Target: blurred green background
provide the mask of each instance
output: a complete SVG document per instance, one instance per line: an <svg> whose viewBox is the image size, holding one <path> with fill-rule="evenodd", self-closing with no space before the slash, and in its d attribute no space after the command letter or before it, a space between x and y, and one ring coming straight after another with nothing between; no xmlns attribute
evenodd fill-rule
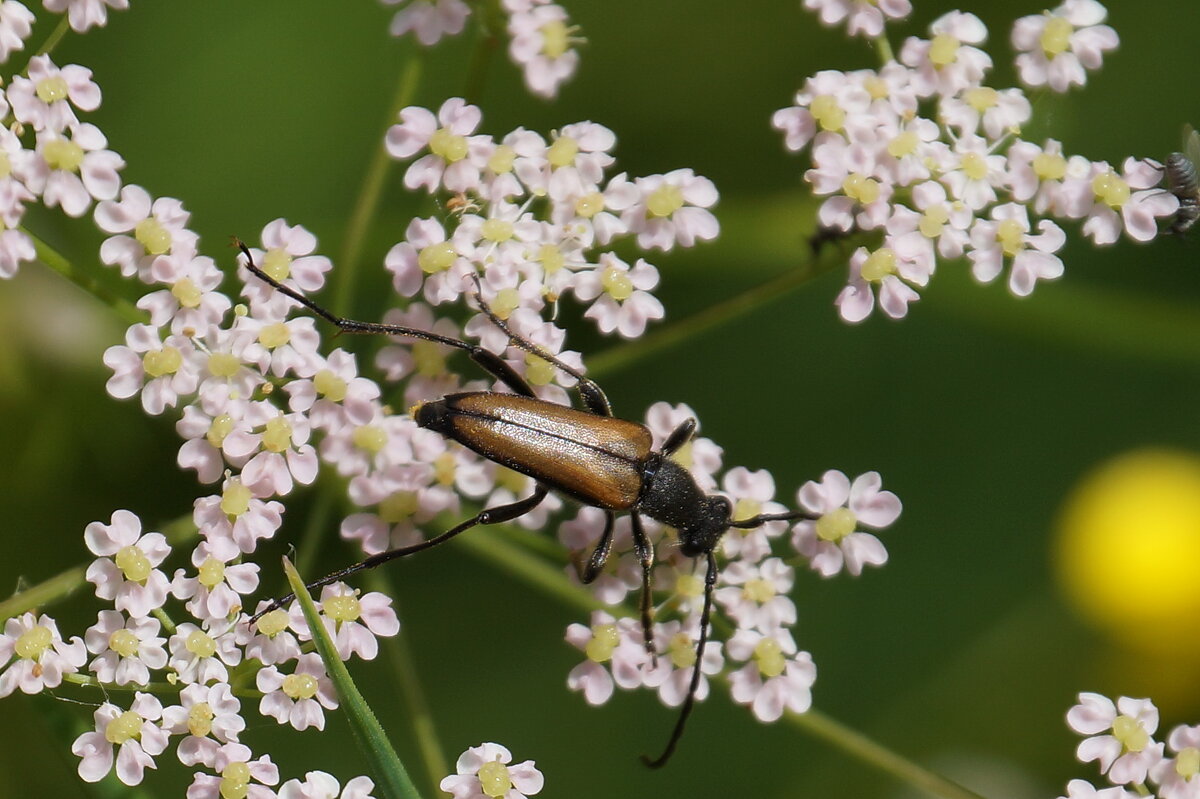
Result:
<svg viewBox="0 0 1200 799"><path fill-rule="evenodd" d="M831 305L846 274L841 266L721 327L604 376L619 413L637 419L653 401L688 402L732 465L771 469L782 497L828 468L880 471L906 511L885 537L891 561L857 580L799 575L797 640L818 662L817 708L996 799L1060 796L1069 778L1094 774L1077 762L1063 715L1081 689L1157 698L1164 726L1200 721L1196 659L1129 650L1077 618L1054 581L1054 530L1064 498L1083 475L1111 456L1146 445L1200 449L1200 242L1173 240L1095 250L1070 225L1065 278L1018 302L1000 285L976 287L960 263L945 264L906 321L842 325ZM231 269L230 234L255 241L264 223L281 216L318 234L323 252L336 257L366 165L386 126L398 75L415 46L386 34L391 12L374 1L136 2L104 29L64 40L54 60L89 65L104 91L104 105L90 116L128 162L123 179L184 201L206 252ZM566 2L587 40L578 74L552 104L529 97L503 51L494 53L481 101L486 132L501 135L519 125L544 132L581 119L601 122L618 133L618 168L638 176L687 166L717 182L723 234L716 244L646 257L662 269L661 297L671 324L796 267L813 212L799 179L808 162L785 152L769 121L808 76L821 69L876 66L868 46L821 27L797 2L689 0ZM622 695L598 710L564 689L567 671L579 660L561 634L580 615L453 546L392 568L402 618L447 755L492 739L544 769L547 796L909 796L896 782L785 725L762 726L718 692L695 715L675 761L658 773L643 769L636 755L659 749L676 717L648 695ZM109 309L40 266L29 266L0 289L0 434L5 592L88 560L81 536L85 524L129 507L152 529L186 512L201 488L173 466L179 441L168 418L147 419L137 402L115 402L104 393L103 349L121 342L123 328ZM1200 17L1191 4L1120 2L1107 4L1123 43L1085 90L1039 100L1028 138L1055 136L1071 151L1118 164L1127 155L1166 157L1185 121L1200 123L1194 56ZM77 780L69 743L90 710L41 696L5 699L0 724L0 797L111 795ZM320 767L345 780L364 769L336 714L327 733L286 734L265 721L243 736L256 752L271 752L286 778ZM396 169L368 241L357 299L344 311L375 319L384 309L382 257L428 201L403 191ZM475 38L464 35L428 52L417 103L432 108L464 89ZM417 763L405 705L385 663L353 669L401 753ZM997 88L1014 82L1006 31L1014 15L1040 12L1037 4L974 2L964 6L989 24ZM101 236L88 222L46 217L30 225L75 261L94 261ZM167 757L140 788L147 796L180 796L189 776ZM84 595L51 610L75 634L94 622L96 604ZM954 6L917 0L913 22L896 28L894 46ZM308 504L293 497L284 537L298 539ZM618 343L583 332L573 347L595 355ZM339 566L352 556L331 541L321 565Z"/></svg>

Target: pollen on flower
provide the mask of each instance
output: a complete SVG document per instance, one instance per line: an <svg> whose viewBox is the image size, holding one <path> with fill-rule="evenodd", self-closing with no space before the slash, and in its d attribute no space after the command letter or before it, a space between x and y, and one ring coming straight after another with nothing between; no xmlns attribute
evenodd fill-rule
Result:
<svg viewBox="0 0 1200 799"><path fill-rule="evenodd" d="M1122 745L1125 752L1141 752L1151 740L1149 735L1138 720L1130 716L1121 714L1114 719L1112 727L1113 735Z"/></svg>
<svg viewBox="0 0 1200 799"><path fill-rule="evenodd" d="M734 507L731 517L734 521L741 521L752 518L758 515L762 512L762 505L761 501L751 498L746 497L738 500ZM752 532L752 529L744 529L740 532L747 533Z"/></svg>
<svg viewBox="0 0 1200 799"><path fill-rule="evenodd" d="M507 319L521 304L521 299L518 291L515 288L509 287L500 290L492 300L491 307L498 317L502 319Z"/></svg>
<svg viewBox="0 0 1200 799"><path fill-rule="evenodd" d="M528 382L536 386L542 386L550 384L555 378L557 374L557 367L540 357L532 353L525 354L526 372L525 376Z"/></svg>
<svg viewBox="0 0 1200 799"><path fill-rule="evenodd" d="M633 294L634 286L627 270L623 270L615 266L610 265L604 269L601 278L601 284L605 292L615 300L622 301L629 299Z"/></svg>
<svg viewBox="0 0 1200 799"><path fill-rule="evenodd" d="M1200 749L1193 747L1186 747L1177 754L1175 761L1175 769L1178 774L1185 779L1189 779L1200 773Z"/></svg>
<svg viewBox="0 0 1200 799"><path fill-rule="evenodd" d="M489 159L487 165L489 170L497 174L506 174L512 171L516 156L516 151L510 146L502 144L496 146Z"/></svg>
<svg viewBox="0 0 1200 799"><path fill-rule="evenodd" d="M498 761L489 761L480 767L477 774L482 792L493 799L499 799L507 794L512 789L512 781L507 767Z"/></svg>
<svg viewBox="0 0 1200 799"><path fill-rule="evenodd" d="M820 517L815 523L816 533L821 540L832 542L837 542L856 530L857 519L854 513L848 508L840 507Z"/></svg>
<svg viewBox="0 0 1200 799"><path fill-rule="evenodd" d="M129 545L119 549L114 558L115 564L121 571L126 579L133 582L141 582L147 579L151 574L153 567L146 555L141 549L134 545Z"/></svg>
<svg viewBox="0 0 1200 799"><path fill-rule="evenodd" d="M353 442L356 447L369 453L376 454L383 450L388 441L388 436L384 429L376 425L364 425L355 429L352 435Z"/></svg>
<svg viewBox="0 0 1200 799"><path fill-rule="evenodd" d="M914 154L917 150L920 144L920 139L916 133L912 131L904 131L896 136L888 143L887 148L888 153L896 158L901 158Z"/></svg>
<svg viewBox="0 0 1200 799"><path fill-rule="evenodd" d="M594 662L599 663L605 662L611 659L620 639L619 633L614 623L593 625L591 629L592 637L585 646L585 655Z"/></svg>
<svg viewBox="0 0 1200 799"><path fill-rule="evenodd" d="M565 266L566 258L561 249L558 245L549 243L542 245L534 259L541 263L543 270L547 275L551 275L559 271Z"/></svg>
<svg viewBox="0 0 1200 799"><path fill-rule="evenodd" d="M160 255L165 253L170 249L172 242L171 234L153 217L149 217L137 223L134 229L134 237L143 247L148 255Z"/></svg>
<svg viewBox="0 0 1200 799"><path fill-rule="evenodd" d="M185 648L193 654L201 658L208 658L213 656L216 652L217 648L215 640L210 636L201 630L197 629L190 633L185 642Z"/></svg>
<svg viewBox="0 0 1200 799"><path fill-rule="evenodd" d="M181 367L183 362L181 353L177 348L170 346L165 346L160 350L150 350L143 356L142 363L143 369L148 376L155 378L176 373Z"/></svg>
<svg viewBox="0 0 1200 799"><path fill-rule="evenodd" d="M446 452L438 456L434 461L434 476L436 481L443 486L450 486L454 484L456 471L456 462L453 454Z"/></svg>
<svg viewBox="0 0 1200 799"><path fill-rule="evenodd" d="M1114 209L1119 209L1130 199L1131 191L1127 182L1110 170L1096 176L1092 182L1092 189L1097 198Z"/></svg>
<svg viewBox="0 0 1200 799"><path fill-rule="evenodd" d="M570 46L570 29L563 20L554 19L541 26L540 31L543 38L542 53L550 58L560 58L566 53Z"/></svg>
<svg viewBox="0 0 1200 799"><path fill-rule="evenodd" d="M396 524L407 520L413 516L419 508L419 502L418 495L412 491L395 491L378 504L376 513L383 522L390 524Z"/></svg>
<svg viewBox="0 0 1200 799"><path fill-rule="evenodd" d="M667 647L667 654L674 667L681 669L688 668L694 665L696 661L696 654L694 648L694 643L689 635L681 631L672 636Z"/></svg>
<svg viewBox="0 0 1200 799"><path fill-rule="evenodd" d="M760 672L763 676L769 678L776 677L782 674L786 667L786 659L778 642L772 637L763 637L754 648L753 657Z"/></svg>
<svg viewBox="0 0 1200 799"><path fill-rule="evenodd" d="M225 578L225 564L219 560L209 557L200 566L198 570L198 579L201 584L210 589L222 583Z"/></svg>
<svg viewBox="0 0 1200 799"><path fill-rule="evenodd" d="M269 637L273 637L282 632L288 627L290 619L286 611L281 609L277 609L267 613L260 617L256 623L256 628L260 633Z"/></svg>
<svg viewBox="0 0 1200 799"><path fill-rule="evenodd" d="M104 734L107 741L115 745L119 745L131 740L136 740L140 738L144 721L139 714L131 710L127 710L112 720L106 725Z"/></svg>
<svg viewBox="0 0 1200 799"><path fill-rule="evenodd" d="M929 239L936 239L941 235L950 217L950 211L945 205L940 203L931 206L925 210L918 224L918 229L923 236Z"/></svg>
<svg viewBox="0 0 1200 799"><path fill-rule="evenodd" d="M1070 38L1075 28L1066 18L1049 14L1040 39L1040 46L1049 60L1070 49Z"/></svg>
<svg viewBox="0 0 1200 799"><path fill-rule="evenodd" d="M203 296L202 290L189 277L185 277L172 285L171 289L171 293L179 303L181 307L188 308L196 308L200 306Z"/></svg>
<svg viewBox="0 0 1200 799"><path fill-rule="evenodd" d="M884 247L870 254L864 262L861 269L862 278L869 282L880 282L884 277L897 272L897 260L894 251L889 248Z"/></svg>
<svg viewBox="0 0 1200 799"><path fill-rule="evenodd" d="M250 768L246 763L238 761L230 763L222 770L219 791L223 799L243 799L247 796L251 778Z"/></svg>
<svg viewBox="0 0 1200 799"><path fill-rule="evenodd" d="M579 153L579 146L575 139L568 136L559 136L550 146L546 153L547 160L555 169L571 165Z"/></svg>
<svg viewBox="0 0 1200 799"><path fill-rule="evenodd" d="M1067 161L1061 154L1041 152L1032 160L1032 167L1036 175L1041 181L1054 180L1061 180L1066 176Z"/></svg>
<svg viewBox="0 0 1200 799"><path fill-rule="evenodd" d="M452 163L462 160L468 153L468 142L464 136L455 134L445 128L440 128L430 138L429 145L430 151L447 162Z"/></svg>
<svg viewBox="0 0 1200 799"><path fill-rule="evenodd" d="M646 198L646 207L651 216L659 218L668 217L684 206L684 196L680 187L667 183L663 183Z"/></svg>
<svg viewBox="0 0 1200 799"><path fill-rule="evenodd" d="M826 95L818 95L812 99L809 108L810 113L824 131L835 132L841 130L845 123L845 113L834 97Z"/></svg>
<svg viewBox="0 0 1200 799"><path fill-rule="evenodd" d="M433 274L450 268L457 258L457 254L450 242L439 242L422 248L418 254L418 265L425 274Z"/></svg>
<svg viewBox="0 0 1200 799"><path fill-rule="evenodd" d="M590 219L605 209L604 195L599 192L595 191L583 195L576 201L575 208L576 214L581 217L586 219Z"/></svg>
<svg viewBox="0 0 1200 799"><path fill-rule="evenodd" d="M262 268L264 272L277 281L281 282L289 277L291 268L292 258L285 249L277 248L272 248L267 250L262 260Z"/></svg>
<svg viewBox="0 0 1200 799"><path fill-rule="evenodd" d="M346 381L328 369L323 369L314 374L313 383L314 389L320 396L333 402L341 402L346 398L348 385Z"/></svg>
<svg viewBox="0 0 1200 799"><path fill-rule="evenodd" d="M60 74L56 74L38 81L35 92L39 99L48 104L54 102L68 99L69 88L65 78Z"/></svg>
<svg viewBox="0 0 1200 799"><path fill-rule="evenodd" d="M938 68L946 66L955 62L961 45L960 41L953 36L943 33L933 37L929 51L930 61Z"/></svg>
<svg viewBox="0 0 1200 799"><path fill-rule="evenodd" d="M510 240L514 233L514 227L512 223L506 220L498 219L489 219L480 226L480 234L484 240L496 243L501 243Z"/></svg>
<svg viewBox="0 0 1200 799"><path fill-rule="evenodd" d="M843 193L862 205L868 205L878 200L880 193L880 186L877 181L860 173L851 173L844 180L842 186Z"/></svg>
<svg viewBox="0 0 1200 799"><path fill-rule="evenodd" d="M875 74L871 74L864 79L862 86L873 100L880 100L886 98L891 94L886 80Z"/></svg>
<svg viewBox="0 0 1200 799"><path fill-rule="evenodd" d="M446 358L444 350L441 346L433 342L425 341L418 341L413 343L411 350L415 368L418 374L429 377L440 376L446 372Z"/></svg>
<svg viewBox="0 0 1200 799"><path fill-rule="evenodd" d="M986 159L983 154L975 152L969 152L963 155L961 162L962 170L965 175L972 180L979 181L986 179L988 175L988 167Z"/></svg>
<svg viewBox="0 0 1200 799"><path fill-rule="evenodd" d="M969 105L975 110L981 113L996 106L999 100L999 93L994 89L990 87L975 87L964 92L964 98Z"/></svg>
<svg viewBox="0 0 1200 799"><path fill-rule="evenodd" d="M230 414L221 414L213 419L206 434L206 441L215 448L220 448L222 445L226 436L233 432L236 423Z"/></svg>
<svg viewBox="0 0 1200 799"><path fill-rule="evenodd" d="M19 657L29 660L37 660L53 644L53 635L50 629L43 625L37 625L22 633L17 639L14 645L14 651Z"/></svg>
<svg viewBox="0 0 1200 799"><path fill-rule="evenodd" d="M698 575L690 574L679 574L675 582L674 591L678 596L685 598L697 598L703 595L704 587L703 581Z"/></svg>
<svg viewBox="0 0 1200 799"><path fill-rule="evenodd" d="M237 357L229 353L218 352L210 355L208 359L207 367L209 372L215 377L222 378L230 378L237 374L241 366L240 362Z"/></svg>
<svg viewBox="0 0 1200 799"><path fill-rule="evenodd" d="M777 592L773 583L768 580L761 578L754 578L747 581L743 586L742 594L748 600L761 604L765 603L776 596Z"/></svg>
<svg viewBox="0 0 1200 799"><path fill-rule="evenodd" d="M281 321L264 326L260 331L258 337L258 342L268 349L273 350L285 345L290 341L290 331L285 323Z"/></svg>
<svg viewBox="0 0 1200 799"><path fill-rule="evenodd" d="M1020 222L1014 219L1006 219L999 222L996 227L996 238L1005 254L1012 257L1020 253L1024 248L1024 237L1025 233Z"/></svg>
<svg viewBox="0 0 1200 799"><path fill-rule="evenodd" d="M361 615L361 606L357 597L352 594L344 594L331 597L322 601L322 608L326 616L336 621L343 622L356 621Z"/></svg>
<svg viewBox="0 0 1200 799"><path fill-rule="evenodd" d="M130 629L122 628L113 632L109 637L108 646L110 650L126 658L134 657L138 651L139 641L136 635Z"/></svg>
<svg viewBox="0 0 1200 799"><path fill-rule="evenodd" d="M212 722L215 717L215 713L207 702L201 702L193 705L188 712L187 727L190 734L199 737L205 737L209 735L212 729Z"/></svg>
<svg viewBox="0 0 1200 799"><path fill-rule="evenodd" d="M265 424L262 436L262 446L269 451L279 453L288 450L292 444L292 426L284 416L280 415L269 419Z"/></svg>
<svg viewBox="0 0 1200 799"><path fill-rule="evenodd" d="M310 699L316 695L318 688L318 680L310 674L295 673L286 676L282 683L282 690L287 696L295 700Z"/></svg>
<svg viewBox="0 0 1200 799"><path fill-rule="evenodd" d="M42 153L44 160L51 169L66 172L77 172L84 158L84 150L78 144L66 139L54 139L49 141L44 145Z"/></svg>

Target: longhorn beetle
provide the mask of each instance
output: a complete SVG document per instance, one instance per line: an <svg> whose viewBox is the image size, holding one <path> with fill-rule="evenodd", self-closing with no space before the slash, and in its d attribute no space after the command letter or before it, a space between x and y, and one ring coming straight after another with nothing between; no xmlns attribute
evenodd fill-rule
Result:
<svg viewBox="0 0 1200 799"><path fill-rule="evenodd" d="M575 379L584 411L537 398L528 382L500 357L469 342L413 328L389 324L351 320L336 315L260 270L245 243L235 239L250 272L346 333L397 335L439 343L465 351L472 360L514 393L480 391L457 393L415 405L411 412L418 426L435 431L495 462L536 480L533 494L510 504L485 509L441 534L420 543L379 553L308 584L310 591L356 573L436 546L473 527L510 521L534 509L552 489L605 512L605 523L601 538L579 576L588 584L601 573L610 555L617 511L630 512L633 544L642 569L640 612L645 646L654 655L652 635L651 574L655 553L641 522L641 513L678 531L679 551L687 557L704 557L707 565L695 664L681 712L663 753L657 759L641 758L650 768L662 767L673 754L694 705L699 683L718 571L714 549L729 528L750 529L769 522L813 517L802 511L757 515L748 519L733 521L731 501L720 495L705 495L689 472L669 457L692 438L697 426L691 417L677 427L655 453L648 427L614 417L607 397L596 383L542 347L519 336L478 296L479 309L519 348L549 362ZM275 600L254 619L294 598L290 594Z"/></svg>

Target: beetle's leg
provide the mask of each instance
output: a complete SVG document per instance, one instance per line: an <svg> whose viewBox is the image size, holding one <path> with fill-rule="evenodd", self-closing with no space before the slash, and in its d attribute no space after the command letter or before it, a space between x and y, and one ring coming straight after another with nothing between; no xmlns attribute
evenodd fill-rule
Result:
<svg viewBox="0 0 1200 799"><path fill-rule="evenodd" d="M513 345L550 363L577 380L577 389L584 404L593 414L609 417L613 416L611 405L603 391L594 381L584 375L577 369L539 345L524 338L511 329L505 320L501 319L482 298L482 294L477 292L476 299L483 314L497 327L506 334Z"/></svg>
<svg viewBox="0 0 1200 799"><path fill-rule="evenodd" d="M651 573L654 561L654 548L647 537L641 521L640 515L634 510L631 514L631 524L634 549L642 567L641 622L646 651L652 655L656 654L653 642L652 619L652 602Z"/></svg>
<svg viewBox="0 0 1200 799"><path fill-rule="evenodd" d="M510 365L498 356L477 345L465 341L418 329L404 326L347 319L336 315L302 294L271 277L255 264L247 246L239 240L234 241L247 259L246 268L257 277L337 327L340 332L352 334L380 334L404 336L438 343L466 351L472 360L516 394L531 397L535 396L531 387Z"/></svg>
<svg viewBox="0 0 1200 799"><path fill-rule="evenodd" d="M664 751L657 759L651 760L643 754L642 759L649 768L659 768L667 762L673 753L681 737L687 720L694 706L702 671L703 659L708 636L708 631L715 583L717 579L717 566L714 554L710 550L707 554L707 570L705 582L705 593L703 609L701 614L699 638L696 651L696 660L687 696L682 707L679 717Z"/></svg>
<svg viewBox="0 0 1200 799"><path fill-rule="evenodd" d="M395 559L408 556L434 547L475 526L494 524L512 520L530 511L543 501L550 489L538 484L533 493L528 497L509 504L485 509L440 535L417 544L390 550L371 556L357 563L327 575L315 581L306 584L305 588L309 591L343 579L358 572L374 568ZM255 621L264 614L284 605L295 598L293 593L271 601L269 606L252 617L251 622Z"/></svg>
<svg viewBox="0 0 1200 799"><path fill-rule="evenodd" d="M665 456L669 456L691 440L697 428L697 423L695 418L688 418L675 429L667 438L660 450L661 454Z"/></svg>
<svg viewBox="0 0 1200 799"><path fill-rule="evenodd" d="M611 511L605 511L606 520L604 530L598 544L591 554L587 565L580 574L581 581L586 584L592 583L600 574L607 562L611 550L615 521L615 514Z"/></svg>

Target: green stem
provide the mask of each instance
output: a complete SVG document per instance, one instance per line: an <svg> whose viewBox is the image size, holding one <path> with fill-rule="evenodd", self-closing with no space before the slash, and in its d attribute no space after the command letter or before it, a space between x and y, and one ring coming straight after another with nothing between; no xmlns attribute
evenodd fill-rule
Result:
<svg viewBox="0 0 1200 799"><path fill-rule="evenodd" d="M130 691L147 692L162 694L178 695L183 687L183 683L155 682L144 684L128 684L122 685L102 682L93 676L80 673L64 674L63 680L80 686L100 688L106 692Z"/></svg>
<svg viewBox="0 0 1200 799"><path fill-rule="evenodd" d="M473 52L464 89L463 96L468 103L479 104L486 82L493 54L497 47L499 41L497 36L486 31L480 34Z"/></svg>
<svg viewBox="0 0 1200 799"><path fill-rule="evenodd" d="M67 570L36 585L21 591L0 602L0 620L4 620L65 599L81 588L85 583L86 566L78 566Z"/></svg>
<svg viewBox="0 0 1200 799"><path fill-rule="evenodd" d="M886 34L882 34L872 41L881 60L883 66L895 60L894 52Z"/></svg>
<svg viewBox="0 0 1200 799"><path fill-rule="evenodd" d="M53 31L36 51L33 55L49 54L59 43L69 29L69 15L63 14Z"/></svg>
<svg viewBox="0 0 1200 799"><path fill-rule="evenodd" d="M319 486L314 500L314 504L307 516L304 530L297 548L296 558L298 571L307 574L314 570L314 560L321 550L322 542L330 536L332 527L331 520L335 502L335 483L323 481ZM337 484L338 496L344 495L341 485Z"/></svg>
<svg viewBox="0 0 1200 799"><path fill-rule="evenodd" d="M791 725L806 732L857 759L914 787L944 799L984 799L979 795L952 781L900 756L871 739L816 710L811 709L803 714L789 714L785 717Z"/></svg>
<svg viewBox="0 0 1200 799"><path fill-rule="evenodd" d="M448 762L427 701L423 686L410 645L402 629L399 635L381 641L395 672L395 683L400 687L406 707L408 720L418 747L426 773L431 781L431 795L441 795L440 784L441 777L450 773ZM376 571L369 574L365 580L371 589L395 598L396 593L386 575ZM393 609L397 608L393 598Z"/></svg>
<svg viewBox="0 0 1200 799"><path fill-rule="evenodd" d="M346 227L346 236L340 258L333 276L331 308L345 311L355 282L355 278L370 227L379 207L384 187L393 162L382 140L377 145ZM424 48L417 48L410 57L401 74L387 119L389 125L395 120L401 110L411 104L418 88L423 65Z"/></svg>
<svg viewBox="0 0 1200 799"><path fill-rule="evenodd" d="M767 281L669 326L659 328L635 341L613 347L587 360L589 376L594 377L624 369L661 351L668 350L751 312L797 288L825 270L813 262L789 270Z"/></svg>
<svg viewBox="0 0 1200 799"><path fill-rule="evenodd" d="M38 260L48 267L62 275L114 309L121 320L128 324L147 323L150 317L129 301L116 295L100 284L96 278L78 268L50 246L24 228L18 228L32 238Z"/></svg>

